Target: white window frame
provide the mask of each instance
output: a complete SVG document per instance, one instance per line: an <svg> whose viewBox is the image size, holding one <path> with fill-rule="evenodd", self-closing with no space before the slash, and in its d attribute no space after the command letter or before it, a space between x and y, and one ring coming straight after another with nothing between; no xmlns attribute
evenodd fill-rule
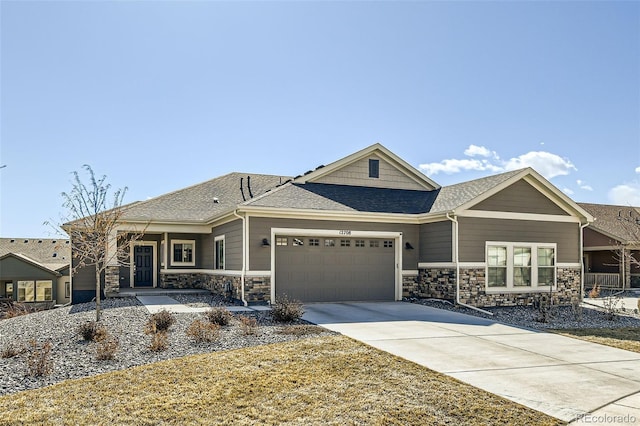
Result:
<svg viewBox="0 0 640 426"><path fill-rule="evenodd" d="M226 241L225 235L221 235L214 238L214 270L226 270ZM218 243L222 240L222 268L218 268L220 259L218 259Z"/></svg>
<svg viewBox="0 0 640 426"><path fill-rule="evenodd" d="M554 279L550 289L557 289L557 268L558 260L557 243L542 243L520 242L499 242L487 241L485 245L485 289L487 293L502 293L506 292L521 293L549 291L550 285L538 285L538 248L552 248L554 251L554 263L553 267L554 273ZM506 258L507 262L506 269L506 286L496 287L490 287L488 279L490 266L488 260L488 248L493 246L506 248ZM514 286L514 248L521 248L522 247L531 249L531 286Z"/></svg>
<svg viewBox="0 0 640 426"><path fill-rule="evenodd" d="M171 240L171 247L170 258L171 266L195 266L196 250L196 240ZM185 262L181 261L179 262L174 260L175 246L177 244L192 244L192 262ZM182 256L184 259L184 251Z"/></svg>

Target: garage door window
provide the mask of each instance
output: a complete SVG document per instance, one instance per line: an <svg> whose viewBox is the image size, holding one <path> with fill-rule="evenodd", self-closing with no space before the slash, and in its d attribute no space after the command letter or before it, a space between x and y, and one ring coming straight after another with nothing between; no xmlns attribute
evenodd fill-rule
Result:
<svg viewBox="0 0 640 426"><path fill-rule="evenodd" d="M365 247L365 240L355 240L355 247Z"/></svg>
<svg viewBox="0 0 640 426"><path fill-rule="evenodd" d="M350 247L351 245L351 241L349 240L341 240L340 242L340 246L343 247Z"/></svg>
<svg viewBox="0 0 640 426"><path fill-rule="evenodd" d="M377 240L370 240L369 243L369 247L371 248L375 248L379 247L379 241Z"/></svg>
<svg viewBox="0 0 640 426"><path fill-rule="evenodd" d="M287 246L288 244L288 239L285 237L277 237L276 240L276 245L279 246Z"/></svg>
<svg viewBox="0 0 640 426"><path fill-rule="evenodd" d="M309 246L319 246L319 239L314 238L310 238L312 239L309 239Z"/></svg>
<svg viewBox="0 0 640 426"><path fill-rule="evenodd" d="M393 240L385 240L383 243L383 247L388 248L392 248L393 246Z"/></svg>
<svg viewBox="0 0 640 426"><path fill-rule="evenodd" d="M325 239L325 247L334 247L335 245L335 240L331 239Z"/></svg>

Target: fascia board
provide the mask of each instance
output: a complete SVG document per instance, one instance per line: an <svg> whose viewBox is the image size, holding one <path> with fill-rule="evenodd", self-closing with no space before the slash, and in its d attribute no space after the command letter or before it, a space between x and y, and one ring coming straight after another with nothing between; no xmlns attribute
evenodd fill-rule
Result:
<svg viewBox="0 0 640 426"><path fill-rule="evenodd" d="M416 215L393 213L383 213L361 212L356 211L352 212L323 210L297 209L289 209L245 206L238 208L238 213L245 213L249 214L253 217L271 217L295 219L332 220L358 221L365 222L378 222L418 224L418 220Z"/></svg>

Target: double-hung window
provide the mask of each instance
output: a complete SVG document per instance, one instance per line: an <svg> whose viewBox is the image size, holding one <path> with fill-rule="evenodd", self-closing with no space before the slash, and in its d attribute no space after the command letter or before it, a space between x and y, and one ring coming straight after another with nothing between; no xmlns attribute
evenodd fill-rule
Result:
<svg viewBox="0 0 640 426"><path fill-rule="evenodd" d="M486 246L486 285L488 290L528 291L547 288L555 285L556 273L556 243L514 243L488 242Z"/></svg>
<svg viewBox="0 0 640 426"><path fill-rule="evenodd" d="M177 266L195 266L195 240L171 240L171 249L172 255L171 260L171 264Z"/></svg>
<svg viewBox="0 0 640 426"><path fill-rule="evenodd" d="M225 236L220 236L215 238L215 252L214 269L221 270L225 269Z"/></svg>
<svg viewBox="0 0 640 426"><path fill-rule="evenodd" d="M52 301L53 297L53 282L50 280L39 280L35 281L18 281L18 293L17 300L20 302L31 302Z"/></svg>

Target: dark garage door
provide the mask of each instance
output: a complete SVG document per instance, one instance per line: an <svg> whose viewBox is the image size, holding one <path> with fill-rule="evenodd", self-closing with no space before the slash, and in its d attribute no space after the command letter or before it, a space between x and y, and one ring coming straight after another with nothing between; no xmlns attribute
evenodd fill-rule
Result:
<svg viewBox="0 0 640 426"><path fill-rule="evenodd" d="M308 302L362 301L395 300L395 240L373 239L305 237L279 236L276 239L276 297L286 294L290 298Z"/></svg>

